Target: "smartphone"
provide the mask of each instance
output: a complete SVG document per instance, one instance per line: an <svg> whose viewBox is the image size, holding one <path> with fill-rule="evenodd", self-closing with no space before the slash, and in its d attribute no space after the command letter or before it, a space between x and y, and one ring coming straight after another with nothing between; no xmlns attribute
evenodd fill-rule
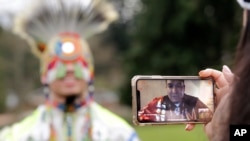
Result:
<svg viewBox="0 0 250 141"><path fill-rule="evenodd" d="M152 75L148 76L142 75L136 75L131 79L132 93L133 122L136 125L148 125L171 124L194 123L205 123L209 122L212 118L214 110L215 105L214 86L214 80L211 78L201 78L198 76L166 76Z"/></svg>

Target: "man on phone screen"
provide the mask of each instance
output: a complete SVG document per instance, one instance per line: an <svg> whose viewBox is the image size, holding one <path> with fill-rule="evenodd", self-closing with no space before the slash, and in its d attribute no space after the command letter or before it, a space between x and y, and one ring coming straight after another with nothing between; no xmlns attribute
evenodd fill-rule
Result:
<svg viewBox="0 0 250 141"><path fill-rule="evenodd" d="M211 118L212 114L212 113L206 105L200 100L196 97L189 95L185 93L185 85L184 80L180 79L176 79L174 80L166 80L167 93L168 94L163 96L155 98L148 104L138 112L138 117L139 121L154 121L158 122L167 121L205 121Z"/></svg>

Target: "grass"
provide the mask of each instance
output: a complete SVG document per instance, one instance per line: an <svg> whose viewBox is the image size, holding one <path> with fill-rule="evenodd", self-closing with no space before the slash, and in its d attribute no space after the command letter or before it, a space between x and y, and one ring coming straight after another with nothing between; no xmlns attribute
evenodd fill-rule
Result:
<svg viewBox="0 0 250 141"><path fill-rule="evenodd" d="M194 129L191 131L185 131L185 126L184 124L182 125L169 125L151 126L136 126L134 127L136 130L141 140L142 141L208 141L208 140L204 132L203 125L196 125L195 129Z"/></svg>

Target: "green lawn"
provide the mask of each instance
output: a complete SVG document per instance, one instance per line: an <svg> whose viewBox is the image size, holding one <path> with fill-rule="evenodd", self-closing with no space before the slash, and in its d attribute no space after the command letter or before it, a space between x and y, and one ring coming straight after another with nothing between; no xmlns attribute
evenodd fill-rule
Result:
<svg viewBox="0 0 250 141"><path fill-rule="evenodd" d="M135 130L136 129L139 136L142 141L208 141L208 140L204 132L203 125L196 125L195 129L194 129L191 131L185 131L185 126L184 124L182 125L170 125L152 126L135 126Z"/></svg>

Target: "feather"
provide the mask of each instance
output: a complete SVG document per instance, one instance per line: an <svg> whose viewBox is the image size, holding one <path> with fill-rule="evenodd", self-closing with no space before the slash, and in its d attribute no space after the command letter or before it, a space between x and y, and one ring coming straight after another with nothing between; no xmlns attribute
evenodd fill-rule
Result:
<svg viewBox="0 0 250 141"><path fill-rule="evenodd" d="M14 20L17 15L18 14L22 12L20 11L23 11L32 0L12 0L11 2L8 0L0 0L0 26L6 30L10 30L11 31L14 25Z"/></svg>
<svg viewBox="0 0 250 141"><path fill-rule="evenodd" d="M92 73L94 69L92 55L86 40L94 35L102 32L108 28L109 24L116 20L118 18L118 14L113 5L106 0L14 0L10 2L9 0L0 0L0 26L4 27L5 29L10 30L26 40L29 44L33 53L40 59L41 67L41 73L44 73L54 52L55 48L55 44L59 39L61 35L65 35L74 36L76 40L81 40L78 42L82 47L82 55L86 60L89 66L89 69ZM77 38L80 37L81 39Z"/></svg>
<svg viewBox="0 0 250 141"><path fill-rule="evenodd" d="M30 8L28 8L18 15L15 21L14 32L19 35L26 39L30 44L34 53L38 55L40 53L37 49L37 43L43 43L48 44L52 38L60 33L65 32L77 33L78 34L85 39L87 39L107 29L108 25L119 17L114 8L111 4L106 1L102 0L33 0Z"/></svg>

